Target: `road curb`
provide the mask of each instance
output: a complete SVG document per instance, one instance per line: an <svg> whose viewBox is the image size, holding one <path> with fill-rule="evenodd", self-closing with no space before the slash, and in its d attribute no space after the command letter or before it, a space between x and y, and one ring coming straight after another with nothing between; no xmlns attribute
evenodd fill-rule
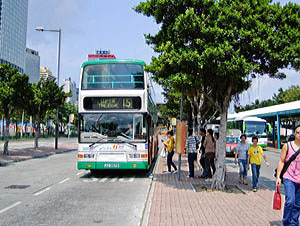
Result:
<svg viewBox="0 0 300 226"><path fill-rule="evenodd" d="M153 195L155 188L155 184L157 179L157 175L158 167L160 162L161 156L160 157L161 151L164 149L162 149L156 154L158 155L157 158L155 166L153 172L153 176L147 192L147 196L143 211L139 226L147 226L148 224L150 213L152 202Z"/></svg>
<svg viewBox="0 0 300 226"><path fill-rule="evenodd" d="M5 161L0 161L0 167L4 167L9 165L13 163L29 160L33 159L44 158L48 157L52 155L65 153L69 152L76 151L76 149L68 149L68 150L52 152L42 154L38 155L31 156L27 158L22 158L18 159L8 160L4 162Z"/></svg>

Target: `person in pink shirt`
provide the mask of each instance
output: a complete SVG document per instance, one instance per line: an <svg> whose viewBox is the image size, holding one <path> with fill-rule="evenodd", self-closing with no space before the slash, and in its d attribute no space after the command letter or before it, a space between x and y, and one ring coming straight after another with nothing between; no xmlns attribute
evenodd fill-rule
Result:
<svg viewBox="0 0 300 226"><path fill-rule="evenodd" d="M283 175L283 179L285 191L285 199L284 212L282 222L284 226L299 225L300 205L300 153L293 162L292 161L287 170ZM278 163L276 180L276 184L280 185L281 183L280 174L283 168L285 162L287 162L291 157L300 147L300 125L298 125L294 131L295 140L287 143L283 147L281 153L280 159Z"/></svg>

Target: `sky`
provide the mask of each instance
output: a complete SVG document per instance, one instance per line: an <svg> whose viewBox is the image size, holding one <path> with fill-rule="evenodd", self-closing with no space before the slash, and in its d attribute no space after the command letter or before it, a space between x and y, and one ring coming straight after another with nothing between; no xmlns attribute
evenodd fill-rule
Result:
<svg viewBox="0 0 300 226"><path fill-rule="evenodd" d="M87 60L87 55L93 53L98 49L107 50L114 54L120 59L136 59L145 61L146 64L150 64L152 56L156 55L149 45L145 43L144 34L156 34L159 29L153 18L144 16L135 12L132 8L139 4L140 0L112 0L108 1L94 0L53 0L49 1L35 0L29 0L28 15L27 38L27 47L38 51L40 56L40 65L49 68L55 77L57 74L57 54L58 34L54 32L41 32L35 31L35 27L42 26L46 29L57 29L61 28L62 32L61 37L61 55L60 84L63 79L70 77L72 81L75 81L78 88L80 73L81 63ZM241 106L250 103L257 99L263 100L272 98L273 93L276 93L281 86L285 90L292 85L300 85L299 72L287 70L287 79L280 81L267 78L263 78L253 81L252 87L241 95L240 100ZM157 91L154 97L156 102L161 102L163 99L161 94L162 90L159 86L154 85ZM300 3L300 0L290 0L291 2ZM287 3L287 0L279 0L283 4Z"/></svg>

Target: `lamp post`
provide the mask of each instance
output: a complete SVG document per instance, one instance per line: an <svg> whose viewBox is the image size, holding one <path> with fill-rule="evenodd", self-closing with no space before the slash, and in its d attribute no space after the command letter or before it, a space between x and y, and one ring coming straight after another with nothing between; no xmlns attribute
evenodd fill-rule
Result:
<svg viewBox="0 0 300 226"><path fill-rule="evenodd" d="M59 88L59 81L60 63L60 57L61 39L61 29L56 30L44 29L44 27L36 27L35 30L38 31L42 31L57 32L58 34L58 49L57 66L57 84ZM55 137L55 149L58 149L58 108L57 106L56 113L56 125L55 132L56 130Z"/></svg>

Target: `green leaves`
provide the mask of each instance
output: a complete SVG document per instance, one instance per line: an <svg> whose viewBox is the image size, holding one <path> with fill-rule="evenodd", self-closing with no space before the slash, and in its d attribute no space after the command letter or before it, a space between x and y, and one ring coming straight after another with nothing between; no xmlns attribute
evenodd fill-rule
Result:
<svg viewBox="0 0 300 226"><path fill-rule="evenodd" d="M148 44L152 45L154 50L159 53L158 57L153 57L152 62L146 69L155 75L155 80L166 88L172 86L179 90L186 89L197 86L198 91L205 87L213 90L213 101L220 106L224 105L224 101L229 102L232 98L250 87L249 77L268 75L273 78L283 79L285 75L279 70L288 67L299 69L300 61L300 44L299 40L300 34L300 9L299 5L289 3L283 7L278 4L271 4L269 0L222 0L218 1L210 0L149 0L138 5L134 10L147 16L152 16L156 22L161 24L161 30L155 35L146 36Z"/></svg>
<svg viewBox="0 0 300 226"><path fill-rule="evenodd" d="M40 120L43 120L47 112L57 108L58 107L62 105L65 101L65 98L69 95L63 92L63 87L58 87L55 81L48 79L42 79L37 83L32 83L33 98L28 105L27 110L29 114Z"/></svg>
<svg viewBox="0 0 300 226"><path fill-rule="evenodd" d="M24 74L19 74L17 69L12 68L10 64L0 64L0 104L2 113L6 116L9 114L11 115L15 111L25 107L27 98L30 98L30 89L28 83L29 77Z"/></svg>

